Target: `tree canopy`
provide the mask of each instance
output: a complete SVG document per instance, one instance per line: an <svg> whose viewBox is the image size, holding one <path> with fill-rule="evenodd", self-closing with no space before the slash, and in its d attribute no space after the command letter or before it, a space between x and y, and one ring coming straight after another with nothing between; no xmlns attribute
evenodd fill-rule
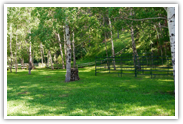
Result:
<svg viewBox="0 0 183 124"><path fill-rule="evenodd" d="M132 47L131 42L125 42L126 39L120 38L119 35L123 34L130 38L130 27L133 26L134 32L134 39L136 43L137 51L138 53L152 52L152 51L160 55L170 55L169 40L167 20L167 13L163 7L8 7L7 17L7 34L8 40L7 44L8 50L8 56L10 56L10 48L9 44L12 37L12 50L14 55L16 45L18 48L18 58L24 58L25 62L29 61L28 60L27 56L29 39L31 41L32 47L32 51L34 51L34 61L39 62L41 61L40 50L40 44L42 44L44 51L44 57L48 57L47 55L47 51L50 50L52 55L56 52L56 58L58 58L60 54L59 51L60 51L58 39L57 34L61 35L60 36L60 41L62 46L64 46L64 40L65 30L64 30L66 23L69 27L70 33L70 38L71 42L74 39L75 43L75 49L76 59L87 58L93 58L96 56L106 56L105 49L104 40L106 35L106 44L109 49L112 46L109 42L111 37L110 31L111 29L114 39L118 38L121 42L121 46L119 50L118 48L119 46L114 45L114 49L116 54L120 49L125 49L128 53L132 52ZM110 29L109 22L109 18L112 24ZM113 54L108 50L109 57ZM17 44L15 45L16 37L17 35ZM65 53L63 51L63 58L65 57ZM114 40L114 44L118 43ZM72 33L74 33L74 38L73 37ZM29 28L31 30L29 33Z"/></svg>

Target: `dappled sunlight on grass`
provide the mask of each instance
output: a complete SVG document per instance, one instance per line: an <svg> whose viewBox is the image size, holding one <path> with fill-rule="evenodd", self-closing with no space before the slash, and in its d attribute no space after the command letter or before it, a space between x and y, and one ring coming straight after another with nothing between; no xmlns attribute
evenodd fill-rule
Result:
<svg viewBox="0 0 183 124"><path fill-rule="evenodd" d="M93 67L86 67L83 69L79 69L79 72L87 72L94 71L95 70L95 66L91 66Z"/></svg>
<svg viewBox="0 0 183 124"><path fill-rule="evenodd" d="M79 74L80 80L76 81L72 81L68 83L65 83L65 73L60 69L56 70L46 69L35 69L32 73L32 75L28 75L27 70L23 70L16 74L8 72L7 79L7 102L8 110L7 112L9 116L175 116L175 99L174 94L172 94L174 82L170 79L152 79L141 77L140 76L136 78L131 75L123 75L123 77L119 77L116 75L94 75L94 66L92 67L79 68Z"/></svg>
<svg viewBox="0 0 183 124"><path fill-rule="evenodd" d="M19 113L24 114L22 115L26 114L24 115L29 114L35 114L36 113L35 109L33 110L29 108L29 104L24 100L14 100L12 101L8 101L7 104L7 111L8 115L14 115L14 116L18 114Z"/></svg>
<svg viewBox="0 0 183 124"><path fill-rule="evenodd" d="M174 80L170 79L160 79L160 81L165 82L172 82Z"/></svg>

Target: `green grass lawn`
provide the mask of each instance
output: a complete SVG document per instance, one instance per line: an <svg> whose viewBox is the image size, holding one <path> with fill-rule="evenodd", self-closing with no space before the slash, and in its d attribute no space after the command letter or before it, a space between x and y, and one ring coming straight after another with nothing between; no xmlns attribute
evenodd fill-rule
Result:
<svg viewBox="0 0 183 124"><path fill-rule="evenodd" d="M139 77L135 78L134 75L123 75L123 77L118 77L118 75L112 75L102 74L95 76L94 67L88 67L79 69L79 76L81 80L67 83L64 82L66 70L60 70L43 69L37 68L39 69L32 70L32 74L28 76L28 70L18 70L17 74L15 73L15 69L13 73L7 72L7 115L10 116L175 116L175 105L174 88L174 84L173 79L167 79L163 78L159 79L152 79L144 77Z"/></svg>

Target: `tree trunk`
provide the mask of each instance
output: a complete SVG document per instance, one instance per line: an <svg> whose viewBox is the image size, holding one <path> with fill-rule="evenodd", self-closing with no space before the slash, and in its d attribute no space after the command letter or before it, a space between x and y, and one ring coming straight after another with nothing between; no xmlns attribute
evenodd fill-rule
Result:
<svg viewBox="0 0 183 124"><path fill-rule="evenodd" d="M159 22L160 33L161 33L160 37L161 39L163 34L162 31L161 23ZM160 44L161 56L163 56L163 55L162 44L160 40ZM163 57L162 58L162 66L163 64Z"/></svg>
<svg viewBox="0 0 183 124"><path fill-rule="evenodd" d="M57 63L56 53L54 53L54 58L53 56L54 64L55 66Z"/></svg>
<svg viewBox="0 0 183 124"><path fill-rule="evenodd" d="M52 58L50 50L49 49L49 53L51 65L51 69L54 70L53 63L52 62Z"/></svg>
<svg viewBox="0 0 183 124"><path fill-rule="evenodd" d="M29 50L29 74L31 74L32 66L32 62L31 49L31 36L29 36L30 43ZM29 28L29 33L31 33L31 28ZM31 15L29 11L28 12L31 18ZM29 19L29 23L30 25L30 21Z"/></svg>
<svg viewBox="0 0 183 124"><path fill-rule="evenodd" d="M58 36L58 40L59 40L60 52L61 53L61 58L62 58L62 68L65 69L65 65L64 65L63 52L62 52L62 45L61 44L60 36L59 33L57 35ZM65 46L65 40L64 40L64 46ZM64 38L64 39L66 39ZM66 52L65 53L66 54ZM65 35L64 35L65 36Z"/></svg>
<svg viewBox="0 0 183 124"><path fill-rule="evenodd" d="M157 33L157 39L159 43L157 44L159 44L158 51L158 53L160 48L161 56L163 55L162 46L160 42L160 34L156 25L154 25L155 29ZM161 28L161 24L159 22L158 26L159 24L161 35L162 33ZM162 60L162 65L163 63L163 58Z"/></svg>
<svg viewBox="0 0 183 124"><path fill-rule="evenodd" d="M137 59L137 60L138 64L137 62L139 68L140 68L140 64L137 51L136 48L136 46L134 38L134 30L132 25L131 28L131 32L132 46L134 59L134 67L135 65L135 55Z"/></svg>
<svg viewBox="0 0 183 124"><path fill-rule="evenodd" d="M112 30L111 21L109 17L109 24L110 28L111 38L112 50L112 57L115 57L114 46L112 36ZM115 58L113 58L113 62L114 70L116 70L115 63Z"/></svg>
<svg viewBox="0 0 183 124"><path fill-rule="evenodd" d="M41 48L41 64L42 62L41 68L43 65L43 50L42 43L40 44Z"/></svg>
<svg viewBox="0 0 183 124"><path fill-rule="evenodd" d="M104 33L105 35L105 40L104 38L106 52L106 57L108 57L107 49L106 40L106 32ZM105 26L105 17L103 15L103 26Z"/></svg>
<svg viewBox="0 0 183 124"><path fill-rule="evenodd" d="M16 35L16 46L15 59L15 64L16 74L18 69L17 58L17 32Z"/></svg>
<svg viewBox="0 0 183 124"><path fill-rule="evenodd" d="M168 7L167 10L167 14L168 26L169 30L170 42L171 51L172 61L173 70L174 84L175 86L175 7Z"/></svg>
<svg viewBox="0 0 183 124"><path fill-rule="evenodd" d="M49 52L48 50L47 57L47 67L49 67Z"/></svg>
<svg viewBox="0 0 183 124"><path fill-rule="evenodd" d="M105 45L106 53L106 57L108 57L107 47L106 40L106 32L105 34Z"/></svg>
<svg viewBox="0 0 183 124"><path fill-rule="evenodd" d="M71 45L70 40L69 27L67 24L65 28L66 36L66 44L67 48L66 55L67 53L66 59L67 57L66 62L66 69L67 73L66 71L66 77L65 82L70 82L71 76Z"/></svg>
<svg viewBox="0 0 183 124"><path fill-rule="evenodd" d="M90 45L92 34L90 32L91 32L89 27L89 48L91 45Z"/></svg>
<svg viewBox="0 0 183 124"><path fill-rule="evenodd" d="M31 43L30 41L29 52L29 74L31 74L32 64L31 49Z"/></svg>
<svg viewBox="0 0 183 124"><path fill-rule="evenodd" d="M58 63L59 65L58 60L58 56L57 58L57 62L56 60L57 64L57 69L59 69Z"/></svg>
<svg viewBox="0 0 183 124"><path fill-rule="evenodd" d="M34 50L32 53L32 69L34 69Z"/></svg>
<svg viewBox="0 0 183 124"><path fill-rule="evenodd" d="M65 36L66 36L64 32L66 31L64 31L64 27L63 25L63 29L64 39L64 49L65 57L65 61L67 61L67 56L66 58L67 54L66 56L67 52L66 54L67 50L66 41Z"/></svg>
<svg viewBox="0 0 183 124"><path fill-rule="evenodd" d="M75 68L76 62L75 55L75 51L74 38L74 31L73 34L73 39L72 43L73 51L73 68Z"/></svg>
<svg viewBox="0 0 183 124"><path fill-rule="evenodd" d="M23 69L24 65L24 58L22 56L21 63L21 69Z"/></svg>
<svg viewBox="0 0 183 124"><path fill-rule="evenodd" d="M110 68L109 65L110 67L108 60L108 54L107 50L106 37L106 31L105 33L105 47L106 51L107 63L108 69L110 69Z"/></svg>
<svg viewBox="0 0 183 124"><path fill-rule="evenodd" d="M13 60L12 56L13 58L12 49L11 43L12 41L12 28L10 23L10 60L11 58L10 63L10 72L12 72L12 58Z"/></svg>

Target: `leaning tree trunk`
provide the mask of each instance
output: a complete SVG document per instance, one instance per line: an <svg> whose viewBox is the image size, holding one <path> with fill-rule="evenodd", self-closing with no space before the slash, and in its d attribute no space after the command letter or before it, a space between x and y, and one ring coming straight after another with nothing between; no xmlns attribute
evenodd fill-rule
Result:
<svg viewBox="0 0 183 124"><path fill-rule="evenodd" d="M115 57L114 47L112 36L112 30L111 21L109 17L109 24L110 28L111 38L112 50L112 57L114 57ZM115 58L113 60L114 71L115 69L116 71L115 62Z"/></svg>
<svg viewBox="0 0 183 124"><path fill-rule="evenodd" d="M74 31L73 34L73 39L72 43L73 51L73 68L75 68L76 62L75 55L75 51L74 38Z"/></svg>
<svg viewBox="0 0 183 124"><path fill-rule="evenodd" d="M66 58L67 58L66 61L66 75L65 82L70 82L71 76L71 45L70 40L69 27L67 24L65 28L66 36L66 47L67 45Z"/></svg>
<svg viewBox="0 0 183 124"><path fill-rule="evenodd" d="M174 84L175 86L175 7L168 7L167 10L167 14L168 26L169 30L170 42L171 51L172 61L173 70Z"/></svg>
<svg viewBox="0 0 183 124"><path fill-rule="evenodd" d="M62 68L65 69L65 65L64 65L63 52L62 52L62 45L61 44L60 36L59 33L57 35L58 36L58 40L59 40L60 52L61 53L61 58L62 58ZM64 37L64 44L65 44L65 37ZM64 35L65 36L65 35ZM65 46L65 45L64 46Z"/></svg>

